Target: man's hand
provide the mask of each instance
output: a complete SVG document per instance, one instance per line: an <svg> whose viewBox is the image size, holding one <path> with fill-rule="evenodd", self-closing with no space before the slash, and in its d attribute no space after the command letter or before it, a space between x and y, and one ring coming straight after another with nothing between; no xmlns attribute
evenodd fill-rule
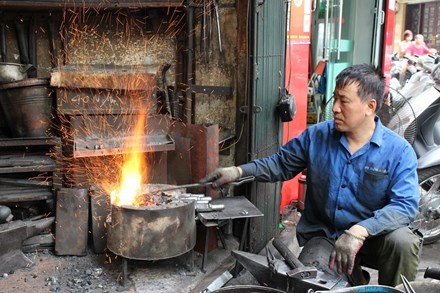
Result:
<svg viewBox="0 0 440 293"><path fill-rule="evenodd" d="M199 182L204 183L211 182L213 183L213 187L219 187L223 185L234 181L241 177L241 170L237 167L235 166L231 166L233 167L222 168L218 168L213 172L209 174Z"/></svg>
<svg viewBox="0 0 440 293"><path fill-rule="evenodd" d="M329 264L330 269L334 269L335 263L339 273L344 273L351 276L353 269L356 255L363 244L365 237L357 235L347 230L337 239L334 249L331 254Z"/></svg>

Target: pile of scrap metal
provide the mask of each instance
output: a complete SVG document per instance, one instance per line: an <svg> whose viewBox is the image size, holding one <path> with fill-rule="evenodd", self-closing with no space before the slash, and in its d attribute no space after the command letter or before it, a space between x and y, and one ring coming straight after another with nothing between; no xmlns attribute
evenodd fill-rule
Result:
<svg viewBox="0 0 440 293"><path fill-rule="evenodd" d="M41 237L45 235L39 235L39 234L49 228L54 222L55 217L45 218L41 217L23 221L21 220L12 220L13 217L9 208L5 206L0 206L0 274L8 273L17 269L31 266L35 263L23 254L23 250L35 248L45 241ZM44 234L50 238L49 242L53 243L53 237L49 234Z"/></svg>

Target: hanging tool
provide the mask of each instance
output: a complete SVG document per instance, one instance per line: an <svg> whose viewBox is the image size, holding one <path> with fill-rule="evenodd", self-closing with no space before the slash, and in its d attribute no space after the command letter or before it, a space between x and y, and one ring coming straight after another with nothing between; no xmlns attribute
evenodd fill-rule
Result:
<svg viewBox="0 0 440 293"><path fill-rule="evenodd" d="M160 87L161 87L161 92L159 93L161 100L162 105L165 104L165 111L161 111L161 113L166 113L171 116L173 112L172 112L170 100L170 96L169 96L167 80L166 75L167 72L171 66L171 64L167 63L162 66L161 71L161 81L162 83Z"/></svg>
<svg viewBox="0 0 440 293"><path fill-rule="evenodd" d="M37 77L37 39L36 32L35 21L33 17L31 17L29 21L28 36L28 44L29 44L28 48L29 60L30 64L32 64L34 69L29 72L29 78L33 78Z"/></svg>
<svg viewBox="0 0 440 293"><path fill-rule="evenodd" d="M202 22L201 27L201 40L200 45L201 43L201 49L202 59L204 63L208 63L208 44L207 21L207 17L208 5L207 0L203 0Z"/></svg>
<svg viewBox="0 0 440 293"><path fill-rule="evenodd" d="M217 0L213 0L214 9L215 13L216 21L217 31L218 37L219 51L221 54L222 50L222 43L221 34L220 19L219 8L219 4Z"/></svg>
<svg viewBox="0 0 440 293"><path fill-rule="evenodd" d="M15 27L17 35L17 41L19 49L20 56L20 60L21 64L25 64L25 65L29 64L28 45L28 40L26 36L25 28L24 23L20 21L16 21L15 23Z"/></svg>

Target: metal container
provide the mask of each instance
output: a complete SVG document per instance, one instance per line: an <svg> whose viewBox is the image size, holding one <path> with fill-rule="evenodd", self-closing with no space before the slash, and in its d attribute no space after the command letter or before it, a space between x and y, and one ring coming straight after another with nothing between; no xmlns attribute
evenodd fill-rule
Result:
<svg viewBox="0 0 440 293"><path fill-rule="evenodd" d="M130 259L143 260L154 260L165 259L179 256L193 249L196 241L195 202L175 199L171 202L160 206L144 206L140 207L128 206L118 206L112 205L111 216L111 222L108 226L107 245L108 249L117 255Z"/></svg>
<svg viewBox="0 0 440 293"><path fill-rule="evenodd" d="M12 63L0 62L0 83L5 83L17 81L25 79L28 77L28 71L34 68L32 64L25 65L16 63Z"/></svg>
<svg viewBox="0 0 440 293"><path fill-rule="evenodd" d="M285 293L285 291L280 290L268 287L261 286L255 285L231 285L233 286L229 286L221 288L217 290L213 291L213 293L261 293L265 292L270 293Z"/></svg>
<svg viewBox="0 0 440 293"><path fill-rule="evenodd" d="M33 78L20 81L0 84L0 105L3 110L4 117L13 137L43 137L47 136L47 130L50 128L52 116L53 102L53 91L49 84L49 79L43 78Z"/></svg>

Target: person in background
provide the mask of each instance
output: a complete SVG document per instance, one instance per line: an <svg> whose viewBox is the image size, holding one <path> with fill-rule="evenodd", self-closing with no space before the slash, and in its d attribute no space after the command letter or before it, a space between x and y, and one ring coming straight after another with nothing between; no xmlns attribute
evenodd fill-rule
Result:
<svg viewBox="0 0 440 293"><path fill-rule="evenodd" d="M437 52L436 49L431 49L426 46L423 35L419 34L417 34L414 39L414 43L413 41L406 49L405 52L405 56L408 57L415 56L415 55L419 56L423 56L429 54L434 54Z"/></svg>
<svg viewBox="0 0 440 293"><path fill-rule="evenodd" d="M243 176L254 176L258 182L272 182L289 180L307 168L307 187L304 210L297 226L297 238L300 246L305 246L313 239L330 239L335 244L329 259L329 268L351 277L355 268L361 269L358 263L379 270L379 284L393 287L401 283L401 273L409 280L415 280L419 261L420 240L409 227L418 212L419 197L416 156L410 144L400 136L383 126L376 112L380 109L383 102L385 83L384 75L377 69L366 63L345 68L337 77L332 110L335 118L331 121L325 121L309 127L301 134L288 142L276 153L271 156L254 160L242 165L216 169L213 173L207 175L201 182L213 182L213 186L220 186L238 179Z"/></svg>
<svg viewBox="0 0 440 293"><path fill-rule="evenodd" d="M406 50L411 43L412 43L413 35L412 31L410 30L405 30L404 34L403 35L403 39L399 44L399 58L401 58L405 56Z"/></svg>
<svg viewBox="0 0 440 293"><path fill-rule="evenodd" d="M414 39L414 41L409 44L405 51L405 57L409 58L413 56L422 56L430 54L434 54L437 52L436 49L431 49L426 46L423 35L417 34ZM401 67L401 71L399 80L402 86L404 84L406 77L407 70L413 74L418 71L414 63L409 62L405 60Z"/></svg>

